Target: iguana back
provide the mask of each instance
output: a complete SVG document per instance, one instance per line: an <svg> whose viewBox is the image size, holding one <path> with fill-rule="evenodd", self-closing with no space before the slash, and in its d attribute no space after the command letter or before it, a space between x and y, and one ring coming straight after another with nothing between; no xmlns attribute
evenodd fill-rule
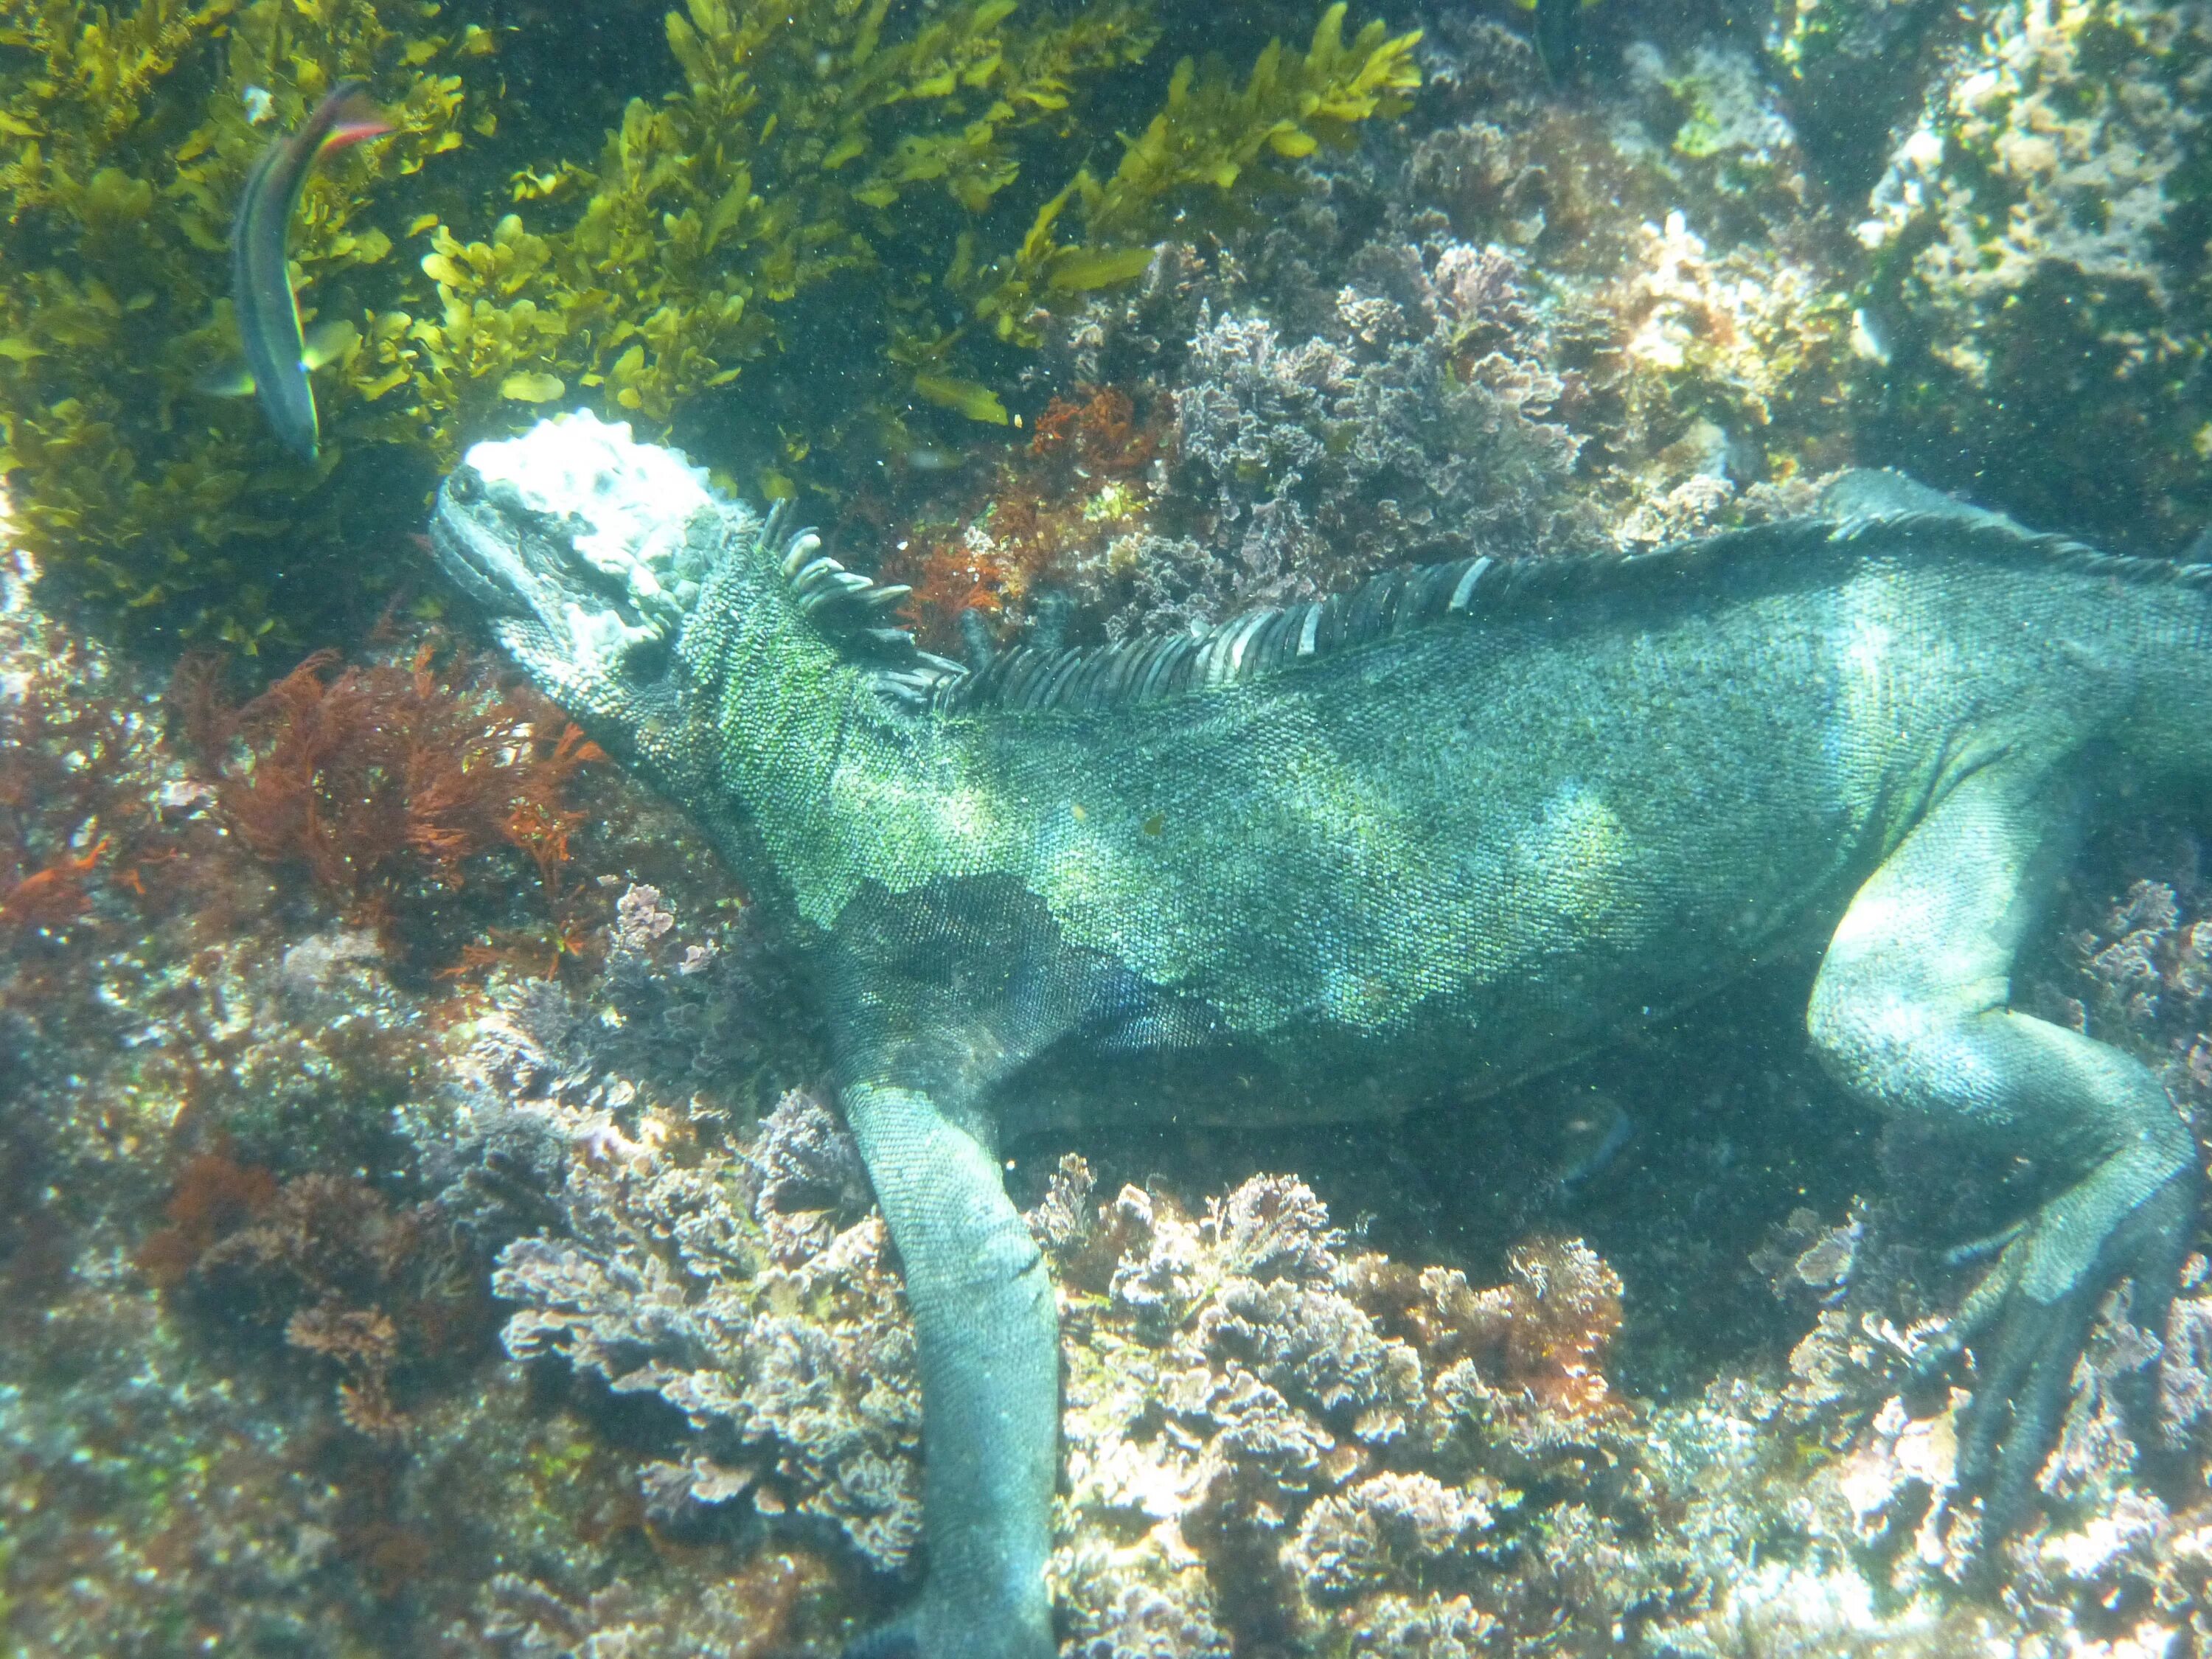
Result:
<svg viewBox="0 0 2212 1659"><path fill-rule="evenodd" d="M956 915L927 971L958 978L957 998L929 1000L927 1024L988 1026L998 1040L977 1085L998 1089L1009 1128L1097 1112L1263 1121L1395 1109L1553 1066L1620 1022L1694 999L1778 949L1820 944L1856 890L1958 776L1995 747L2060 763L2100 736L2159 752L2165 728L2139 733L2124 717L2166 677L2203 678L2186 646L2207 609L2202 589L2162 567L2104 559L1992 524L1934 515L1869 521L1841 539L1826 520L1777 526L1644 558L1480 573L1456 610L1405 620L1316 656L1152 701L948 697L951 710L894 717L880 740L847 734L822 807L776 866L808 871L801 907L868 960L882 995L896 971L869 933L914 937L915 912ZM1048 1064L1042 1078L1007 1063L1032 1051Z"/></svg>

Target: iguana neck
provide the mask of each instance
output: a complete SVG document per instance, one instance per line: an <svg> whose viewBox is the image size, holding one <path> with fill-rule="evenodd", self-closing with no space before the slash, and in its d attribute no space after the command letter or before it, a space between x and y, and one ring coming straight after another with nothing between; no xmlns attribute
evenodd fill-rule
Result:
<svg viewBox="0 0 2212 1659"><path fill-rule="evenodd" d="M771 549L763 545L737 558L711 584L679 647L690 669L689 720L700 728L693 751L711 757L715 791L707 796L723 808L711 828L750 886L761 894L778 890L808 920L826 925L824 888L847 892L862 864L873 864L865 843L898 838L897 812L871 820L871 802L919 804L929 792L924 757L930 720L889 708L869 672L796 606Z"/></svg>

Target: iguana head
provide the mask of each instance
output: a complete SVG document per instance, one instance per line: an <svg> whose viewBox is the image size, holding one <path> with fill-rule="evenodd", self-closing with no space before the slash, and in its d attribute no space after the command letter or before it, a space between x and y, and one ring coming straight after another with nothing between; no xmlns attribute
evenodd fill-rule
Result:
<svg viewBox="0 0 2212 1659"><path fill-rule="evenodd" d="M708 578L732 547L750 545L763 528L754 514L712 494L705 474L674 450L633 442L627 423L607 424L582 411L556 416L515 439L476 444L441 489L431 525L432 544L447 574L488 611L501 642L544 690L602 736L630 749L673 696L674 648Z"/></svg>
<svg viewBox="0 0 2212 1659"><path fill-rule="evenodd" d="M634 442L629 427L581 412L558 415L514 439L476 444L441 489L431 526L432 544L447 574L489 613L499 641L542 688L603 738L635 751L649 726L666 725L686 691L713 677L741 635L751 671L797 670L805 657L834 656L895 704L921 705L964 673L961 665L921 652L892 614L910 590L859 575L824 553L811 531L779 536L776 524L713 493L705 473L672 449Z"/></svg>

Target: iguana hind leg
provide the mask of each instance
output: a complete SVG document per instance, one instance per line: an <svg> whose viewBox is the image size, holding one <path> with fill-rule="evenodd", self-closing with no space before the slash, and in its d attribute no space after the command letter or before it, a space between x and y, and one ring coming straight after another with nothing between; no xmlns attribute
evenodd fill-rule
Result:
<svg viewBox="0 0 2212 1659"><path fill-rule="evenodd" d="M2102 1294L2121 1275L2134 1276L2133 1318L2160 1334L2199 1194L2193 1141L2154 1074L2117 1048L2008 1007L2012 963L2057 860L2073 844L2071 803L2002 758L1971 774L1940 802L1859 891L1837 929L1814 987L1808 1025L1826 1066L1849 1090L1886 1112L1955 1129L2034 1161L2065 1183L2021 1221L1954 1321L1949 1352L1971 1340L1978 1364L1958 1465L1962 1490L1984 1495L1986 1534L1998 1537L2019 1520L2060 1424L2074 1368ZM2138 1401L2154 1395L2154 1370L2133 1379Z"/></svg>
<svg viewBox="0 0 2212 1659"><path fill-rule="evenodd" d="M851 1650L856 1659L1047 1659L1054 1651L1044 1575L1059 1440L1058 1331L1052 1288L1038 1248L1005 1193L1000 1170L984 1134L951 1118L926 1095L910 1089L864 1083L842 1090L844 1107L902 1263L907 1297L915 1321L923 1396L925 1585L911 1613Z"/></svg>

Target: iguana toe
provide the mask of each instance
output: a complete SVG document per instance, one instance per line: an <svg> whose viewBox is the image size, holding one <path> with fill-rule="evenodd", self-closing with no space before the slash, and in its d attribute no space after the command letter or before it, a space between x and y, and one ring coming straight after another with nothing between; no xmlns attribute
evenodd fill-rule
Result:
<svg viewBox="0 0 2212 1659"><path fill-rule="evenodd" d="M1960 1493L1984 1499L1984 1540L1993 1544L2021 1524L2032 1502L2038 1479L2062 1427L2075 1372L2105 1293L2123 1275L2132 1279L2131 1319L2154 1335L2162 1334L2197 1196L2194 1169L2177 1172L2096 1242L2067 1236L2084 1218L2060 1200L2046 1206L2004 1247L1992 1268L1968 1297L1953 1340L1935 1358L1972 1346L1977 1360L1973 1396L1962 1423L1956 1474ZM2155 1444L2157 1365L2154 1362L2117 1381L2113 1386L2139 1444ZM2053 1263L2074 1263L2054 1275Z"/></svg>

